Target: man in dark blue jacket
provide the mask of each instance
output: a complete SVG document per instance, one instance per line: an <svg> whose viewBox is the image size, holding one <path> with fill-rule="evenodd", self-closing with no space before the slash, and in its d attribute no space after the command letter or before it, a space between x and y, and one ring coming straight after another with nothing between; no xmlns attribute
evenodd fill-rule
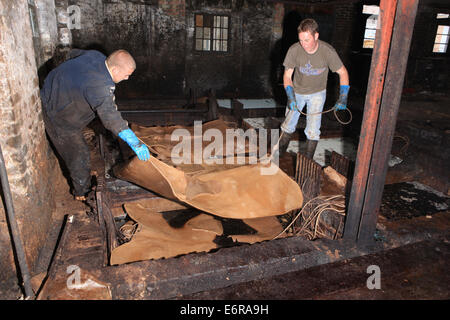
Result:
<svg viewBox="0 0 450 320"><path fill-rule="evenodd" d="M135 135L117 109L114 96L115 84L127 79L134 72L136 65L131 55L126 50L117 50L107 57L95 50L81 50L75 49L70 52L69 59L50 72L45 80L41 93L43 116L47 133L68 169L72 180L74 197L78 200L84 200L91 187L90 162L89 149L81 131L98 115L104 126L127 143L141 160L145 161L150 158L149 150Z"/></svg>

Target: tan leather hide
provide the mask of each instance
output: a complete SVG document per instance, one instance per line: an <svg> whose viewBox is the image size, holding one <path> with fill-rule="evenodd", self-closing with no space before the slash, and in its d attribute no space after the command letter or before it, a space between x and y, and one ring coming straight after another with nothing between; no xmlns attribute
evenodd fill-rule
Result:
<svg viewBox="0 0 450 320"><path fill-rule="evenodd" d="M171 165L170 159L159 159L152 157L148 162L140 161L135 156L132 160L123 165L114 168L114 173L118 178L126 180L148 189L169 199L181 201L202 211L227 218L244 219L280 215L301 207L303 202L303 196L299 185L275 165L271 163L273 174L262 174L269 166L261 163L246 165L188 165L180 166L176 168ZM157 142L166 157L173 145L168 143L168 133L173 132L173 126L170 130L156 127L152 128L135 127L133 128L138 136L153 149L152 144ZM210 128L216 126L223 132L226 124L218 120L204 125ZM164 138L157 139L158 134Z"/></svg>
<svg viewBox="0 0 450 320"><path fill-rule="evenodd" d="M187 253L207 251L217 247L213 241L217 235L221 235L223 231L221 223L213 217L205 214L201 214L191 219L181 228L172 228L163 217L162 214L153 209L154 201L148 202L143 201L124 204L127 214L140 225L132 240L114 249L111 254L110 261L111 265L150 259L168 258ZM174 208L179 209L183 207L175 203ZM152 207L145 207L151 203Z"/></svg>
<svg viewBox="0 0 450 320"><path fill-rule="evenodd" d="M251 165L220 171L197 175L189 178L183 171L172 167L152 157L149 161L145 162L134 158L130 162L114 171L116 176L146 188L169 199L179 200L202 211L227 218L241 219L280 215L301 207L303 200L302 192L297 184L280 169L273 175L261 175L261 165Z"/></svg>
<svg viewBox="0 0 450 320"><path fill-rule="evenodd" d="M187 209L187 207L175 202L161 198L152 198L126 203L125 210L129 216L140 226L130 241L114 249L111 254L110 261L111 265L121 264L143 260L175 257L182 254L209 251L218 247L214 241L217 236L223 234L222 222L207 214L202 214L190 219L181 227L174 228L164 218L162 212ZM229 235L235 241L249 243L253 243L272 239L282 231L282 227L276 217L264 217L266 218L246 219L242 221L257 232L253 234L245 234Z"/></svg>

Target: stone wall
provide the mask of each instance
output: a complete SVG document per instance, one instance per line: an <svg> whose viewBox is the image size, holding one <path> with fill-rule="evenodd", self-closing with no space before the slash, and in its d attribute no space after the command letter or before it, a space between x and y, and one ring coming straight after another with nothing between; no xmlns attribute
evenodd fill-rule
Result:
<svg viewBox="0 0 450 320"><path fill-rule="evenodd" d="M338 32L348 32L353 22L351 14L345 13L353 7L353 1L347 1L341 6L332 1L302 1L297 5L293 0L288 2L245 0L233 1L211 0L155 0L151 1L127 0L71 0L70 4L79 6L81 10L81 29L72 30L73 47L98 49L107 55L116 49L124 48L130 51L137 61L137 69L129 80L117 86L116 92L117 98L147 98L151 99L166 98L185 98L193 89L198 94L205 94L210 89L214 89L219 97L237 96L251 98L265 98L273 96L284 96L281 84L282 62L287 49L285 17L291 9L299 11L298 16L310 16L315 14L322 22L328 24L323 35L336 46L339 54L349 55L351 37L344 37L339 33L334 39L333 24L335 20ZM195 50L195 14L226 15L230 17L229 52L200 52ZM295 21L290 27L296 41L296 27L299 21Z"/></svg>
<svg viewBox="0 0 450 320"><path fill-rule="evenodd" d="M51 182L57 167L56 160L47 142L41 112L37 69L27 1L0 1L0 10L1 14L0 25L0 72L2 76L0 80L0 142L5 160L17 220L26 251L26 257L32 273L41 249L46 239L46 235L51 225L51 217L54 206L53 191ZM3 201L0 202L0 298L6 290L12 288L8 285L11 281L17 284L17 274Z"/></svg>

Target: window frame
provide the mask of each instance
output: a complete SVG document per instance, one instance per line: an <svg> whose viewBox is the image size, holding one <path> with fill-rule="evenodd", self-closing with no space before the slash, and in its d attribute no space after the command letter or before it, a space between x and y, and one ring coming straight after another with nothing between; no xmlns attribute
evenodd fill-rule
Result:
<svg viewBox="0 0 450 320"><path fill-rule="evenodd" d="M437 57L448 56L450 51L449 49L450 41L450 32L446 35L448 36L447 41L447 47L445 52L434 52L434 48L437 43L436 44L436 39L438 35L438 30L439 26L446 26L450 28L450 11L445 10L441 10L437 11L437 9L434 13L434 18L435 23L433 24L432 25L432 30L429 31L434 33L433 34L433 38L430 42L431 45L430 54ZM441 14L444 15L449 15L446 17L437 17Z"/></svg>
<svg viewBox="0 0 450 320"><path fill-rule="evenodd" d="M194 53L199 54L218 54L225 55L231 53L230 41L231 27L231 17L229 14L219 13L210 13L198 12L194 14L194 25L193 48ZM202 49L198 49L197 43L200 39L203 43L202 46L205 45L204 41L209 41L209 50ZM224 41L226 44L226 50L214 50L214 47L219 41L221 46ZM222 17L226 17L227 22L226 27L222 27ZM204 37L205 28L209 28L209 37ZM218 27L215 24L217 18L220 18L221 21ZM217 30L221 30L219 38L215 38ZM202 22L201 25L198 25L198 17L201 17ZM202 29L202 34L198 37L199 32L199 28ZM224 34L222 30L227 30ZM205 20L207 21L207 25L205 25Z"/></svg>
<svg viewBox="0 0 450 320"><path fill-rule="evenodd" d="M362 40L359 45L360 50L363 52L372 52L374 48L376 37L376 30L378 29L379 19L379 14L380 10L379 5L365 4L364 3L361 9L361 14L364 18L364 24L363 28L364 28L362 35ZM372 38L365 38L367 30L373 30L375 31L375 35L373 39L373 46L371 47L364 47L364 44L366 40L372 40ZM374 28L368 28L367 25L369 19L376 14L377 18L377 26ZM364 8L365 6L372 7L377 7L378 14L372 13L368 13L364 12Z"/></svg>
<svg viewBox="0 0 450 320"><path fill-rule="evenodd" d="M448 48L450 36L450 24L437 24L436 32L435 35L433 43L432 53L435 54L445 54L448 52ZM446 45L445 49L446 50L442 52L440 51L434 51L436 45L442 45L444 44ZM447 37L447 41L445 42L436 42L436 40L440 34L442 37L443 35ZM442 33L438 33L439 31L439 27L447 27L448 29L446 34Z"/></svg>
<svg viewBox="0 0 450 320"><path fill-rule="evenodd" d="M438 28L439 25L450 26L450 10L439 8L441 9L436 9L431 13L429 13L433 15L434 22L430 23L427 29L429 36L425 49L426 51L425 55L429 57L438 58L445 58L450 57L450 33L449 36L449 40L447 44L447 48L446 52L433 52L434 47ZM437 18L438 14L449 14L449 18Z"/></svg>

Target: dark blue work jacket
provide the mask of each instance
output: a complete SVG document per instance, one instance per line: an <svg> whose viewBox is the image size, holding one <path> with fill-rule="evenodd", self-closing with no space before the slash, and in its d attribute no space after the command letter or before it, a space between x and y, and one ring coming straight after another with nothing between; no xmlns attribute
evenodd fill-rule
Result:
<svg viewBox="0 0 450 320"><path fill-rule="evenodd" d="M114 102L114 95L115 85L105 63L106 57L100 52L93 50L80 50L76 49L71 51L70 59L60 65L49 73L41 90L41 97L45 114L52 125L60 134L76 132L81 130L98 115L104 126L115 134L128 128L128 123L123 119Z"/></svg>

